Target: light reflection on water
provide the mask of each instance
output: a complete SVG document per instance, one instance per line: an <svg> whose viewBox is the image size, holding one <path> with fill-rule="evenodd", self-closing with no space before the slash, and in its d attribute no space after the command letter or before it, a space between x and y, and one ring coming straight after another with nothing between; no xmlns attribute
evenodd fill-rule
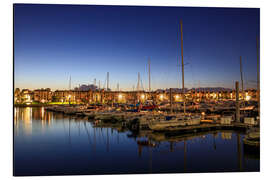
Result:
<svg viewBox="0 0 270 180"><path fill-rule="evenodd" d="M125 130L118 126L113 127L104 125L99 127L94 126L93 123L84 118L80 118L68 116L58 113L48 112L43 108L15 108L14 113L14 161L15 175L48 175L71 174L101 174L132 173L197 172L212 172L243 171L259 171L259 155L249 154L244 151L242 140L243 134L230 131L211 132L185 136L178 136L168 137L161 133L151 133L150 131L132 132Z"/></svg>

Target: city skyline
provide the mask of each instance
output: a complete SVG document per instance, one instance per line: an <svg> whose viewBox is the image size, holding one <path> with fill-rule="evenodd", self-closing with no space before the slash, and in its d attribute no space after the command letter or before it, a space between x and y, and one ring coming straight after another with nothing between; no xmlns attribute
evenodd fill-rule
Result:
<svg viewBox="0 0 270 180"><path fill-rule="evenodd" d="M97 84L101 80L101 86L104 87L107 72L110 72L110 88L114 90L119 82L121 90L131 90L137 83L138 71L140 73L144 89L148 89L148 60L151 59L151 89L181 88L181 76L179 63L181 58L180 33L180 20L183 19L183 27L185 74L185 87L189 88L198 87L217 87L234 88L234 81L240 80L239 60L242 55L245 88L256 88L257 70L256 39L259 35L259 9L253 8L205 8L159 7L115 6L46 5L37 5L15 4L14 9L14 72L15 88L25 88L34 89L50 87L52 90L69 88L69 78L72 77L72 88L81 84L92 84L95 78Z"/></svg>

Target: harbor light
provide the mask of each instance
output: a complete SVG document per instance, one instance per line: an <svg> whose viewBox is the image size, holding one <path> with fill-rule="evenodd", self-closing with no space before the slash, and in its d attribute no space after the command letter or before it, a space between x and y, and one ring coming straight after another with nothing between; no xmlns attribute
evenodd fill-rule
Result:
<svg viewBox="0 0 270 180"><path fill-rule="evenodd" d="M246 96L246 101L249 101L251 98L251 96L247 95Z"/></svg>
<svg viewBox="0 0 270 180"><path fill-rule="evenodd" d="M159 100L163 100L164 97L162 93L159 98L161 99Z"/></svg>
<svg viewBox="0 0 270 180"><path fill-rule="evenodd" d="M118 97L120 101L123 97L122 94L119 94Z"/></svg>
<svg viewBox="0 0 270 180"><path fill-rule="evenodd" d="M27 95L27 98L29 102L30 100L30 95Z"/></svg>

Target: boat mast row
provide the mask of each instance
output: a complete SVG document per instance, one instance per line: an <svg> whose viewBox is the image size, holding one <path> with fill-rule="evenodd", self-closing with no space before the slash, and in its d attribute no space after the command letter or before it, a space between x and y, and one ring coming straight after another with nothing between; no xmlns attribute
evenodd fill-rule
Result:
<svg viewBox="0 0 270 180"><path fill-rule="evenodd" d="M148 64L148 69L149 67L148 71L149 85L149 92L151 92L151 83L150 70L150 59L149 57Z"/></svg>
<svg viewBox="0 0 270 180"><path fill-rule="evenodd" d="M184 82L184 67L183 52L183 25L182 20L180 20L181 32L181 49L182 63L181 61L182 65L182 92L183 96L181 97L183 97L184 107L184 114L186 113L185 102L185 97Z"/></svg>

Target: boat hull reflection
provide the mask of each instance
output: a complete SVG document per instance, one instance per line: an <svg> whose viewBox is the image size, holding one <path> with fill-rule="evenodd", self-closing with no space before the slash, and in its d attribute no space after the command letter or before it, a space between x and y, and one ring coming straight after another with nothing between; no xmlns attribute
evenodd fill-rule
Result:
<svg viewBox="0 0 270 180"><path fill-rule="evenodd" d="M260 160L259 156L246 151L243 146L243 141L244 135L242 132L230 131L213 131L194 134L171 136L161 133L154 133L149 130L132 132L118 125L112 126L108 124L101 124L97 125L94 121L78 117L65 115L60 113L45 111L40 108L31 108L15 108L14 115L14 175L18 176L37 175L58 175L107 174L152 173L173 173L196 172L225 172L256 171L260 170Z"/></svg>

